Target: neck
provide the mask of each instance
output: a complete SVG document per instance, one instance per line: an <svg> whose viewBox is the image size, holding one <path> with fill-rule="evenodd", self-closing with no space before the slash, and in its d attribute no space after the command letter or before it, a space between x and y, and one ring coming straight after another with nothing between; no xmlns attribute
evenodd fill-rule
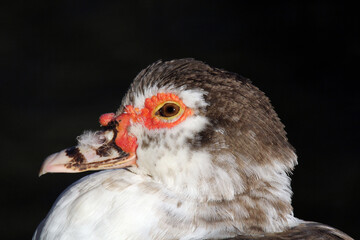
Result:
<svg viewBox="0 0 360 240"><path fill-rule="evenodd" d="M178 198L188 202L192 202L190 209L196 209L193 218L196 224L207 226L214 224L212 227L224 229L233 228L235 233L248 234L254 235L269 232L281 232L297 224L297 219L294 218L291 203L291 197L292 193L290 185L290 179L286 173L286 168L277 168L271 165L258 165L250 164L241 168L237 165L237 161L233 155L222 155L213 160L206 152L198 152L192 153L188 164L181 163L162 172L163 178L158 178L152 174L154 180L161 183Z"/></svg>
<svg viewBox="0 0 360 240"><path fill-rule="evenodd" d="M297 220L293 215L293 210L291 204L291 197L292 193L290 185L290 179L285 172L276 172L267 168L266 166L263 166L261 176L254 174L246 177L246 188L244 192L236 196L234 204L240 207L235 215L239 217L236 222L242 227L242 232L249 234L260 234L266 232L278 232L283 231L296 224Z"/></svg>
<svg viewBox="0 0 360 240"><path fill-rule="evenodd" d="M213 195L221 198L206 199L202 208L203 214L207 216L208 224L214 219L219 219L216 224L220 221L231 223L236 229L237 233L254 235L273 232L280 232L298 224L298 220L293 216L293 210L291 204L291 197L292 193L290 185L290 179L284 169L274 169L274 166L266 165L257 167L253 166L241 170L228 168L226 171L227 175L223 175L221 179L236 179L236 181L226 183L226 185L220 185L210 181L203 181L203 186L199 186L199 189L210 189L214 192L219 193L226 193L221 196ZM228 161L227 166L231 165Z"/></svg>

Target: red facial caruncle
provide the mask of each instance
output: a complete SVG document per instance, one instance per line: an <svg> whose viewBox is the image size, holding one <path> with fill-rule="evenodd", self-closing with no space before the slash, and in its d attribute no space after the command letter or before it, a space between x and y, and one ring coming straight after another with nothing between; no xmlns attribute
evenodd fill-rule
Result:
<svg viewBox="0 0 360 240"><path fill-rule="evenodd" d="M115 121L116 125L117 135L115 141L116 145L126 152L131 153L135 153L137 146L136 137L129 135L127 129L131 123L136 123L143 124L146 128L151 129L172 128L185 120L189 116L193 114L192 110L186 106L179 97L172 93L158 93L157 95L150 98L145 99L144 108L140 109L129 105L125 107L125 112L116 117L115 114L111 113L104 114L100 117L99 121L102 126L106 126L111 122Z"/></svg>
<svg viewBox="0 0 360 240"><path fill-rule="evenodd" d="M39 174L42 175L48 172L80 172L92 170L111 169L123 168L133 166L137 166L137 157L136 152L137 146L137 138L129 133L128 130L131 124L140 124L150 130L169 128L173 128L185 120L189 116L193 114L193 111L185 105L179 97L171 93L160 93L155 96L146 99L142 109L135 108L130 105L126 106L124 112L117 116L113 113L104 114L100 117L99 121L102 126L111 126L114 131L115 137L114 141L116 146L120 148L122 151L118 149L114 150L111 140L105 142L100 146L85 145L81 144L75 147L69 148L49 156L44 162L42 166ZM104 140L110 131L98 131L97 140L101 135Z"/></svg>

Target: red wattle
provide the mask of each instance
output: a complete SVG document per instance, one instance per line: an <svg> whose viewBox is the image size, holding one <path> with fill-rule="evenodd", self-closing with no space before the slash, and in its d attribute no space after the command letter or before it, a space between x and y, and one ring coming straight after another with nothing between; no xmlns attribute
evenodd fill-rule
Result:
<svg viewBox="0 0 360 240"><path fill-rule="evenodd" d="M132 136L129 135L127 130L130 125L130 121L133 117L132 115L128 113L124 113L115 118L118 123L117 128L116 126L117 131L117 135L115 140L115 144L119 147L125 152L129 153L133 153L136 151L137 145L137 141L136 137Z"/></svg>
<svg viewBox="0 0 360 240"><path fill-rule="evenodd" d="M134 123L138 123L143 124L146 128L151 129L171 128L175 126L184 121L187 117L192 115L193 111L185 106L185 104L181 101L179 97L172 93L158 93L158 94L149 98L145 99L145 104L144 108L140 109L136 108L130 105L125 106L125 110L123 114L119 115L116 118L114 113L108 113L101 115L99 121L102 126L106 126L112 121L117 121L116 127L117 135L114 143L124 151L128 153L135 153L137 146L137 138L129 135L128 128L131 124L130 119ZM180 107L183 112L179 118L172 122L164 121L157 116L156 115L157 107L161 107L166 101L176 102Z"/></svg>

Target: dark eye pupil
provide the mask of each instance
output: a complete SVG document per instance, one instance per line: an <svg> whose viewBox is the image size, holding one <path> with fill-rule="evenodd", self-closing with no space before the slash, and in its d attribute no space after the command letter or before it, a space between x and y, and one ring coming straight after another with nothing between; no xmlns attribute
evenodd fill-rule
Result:
<svg viewBox="0 0 360 240"><path fill-rule="evenodd" d="M159 109L158 114L159 115L163 117L170 117L174 116L180 111L180 107L177 104L173 103L167 103Z"/></svg>
<svg viewBox="0 0 360 240"><path fill-rule="evenodd" d="M175 108L171 106L170 106L166 108L166 112L170 114L174 112L175 112Z"/></svg>

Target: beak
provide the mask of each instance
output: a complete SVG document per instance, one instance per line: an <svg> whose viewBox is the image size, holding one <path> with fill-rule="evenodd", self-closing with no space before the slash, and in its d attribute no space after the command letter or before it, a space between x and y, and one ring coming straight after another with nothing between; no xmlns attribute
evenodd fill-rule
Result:
<svg viewBox="0 0 360 240"><path fill-rule="evenodd" d="M96 170L124 168L134 165L136 166L136 150L137 146L135 137L128 135L127 129L130 124L131 115L126 113L120 115L116 118L114 114L105 114L100 117L100 122L105 128L105 130L94 132L86 132L77 138L79 142L78 146L69 148L54 154L53 154L46 158L40 170L39 175L40 176L46 173L62 172L71 173Z"/></svg>

